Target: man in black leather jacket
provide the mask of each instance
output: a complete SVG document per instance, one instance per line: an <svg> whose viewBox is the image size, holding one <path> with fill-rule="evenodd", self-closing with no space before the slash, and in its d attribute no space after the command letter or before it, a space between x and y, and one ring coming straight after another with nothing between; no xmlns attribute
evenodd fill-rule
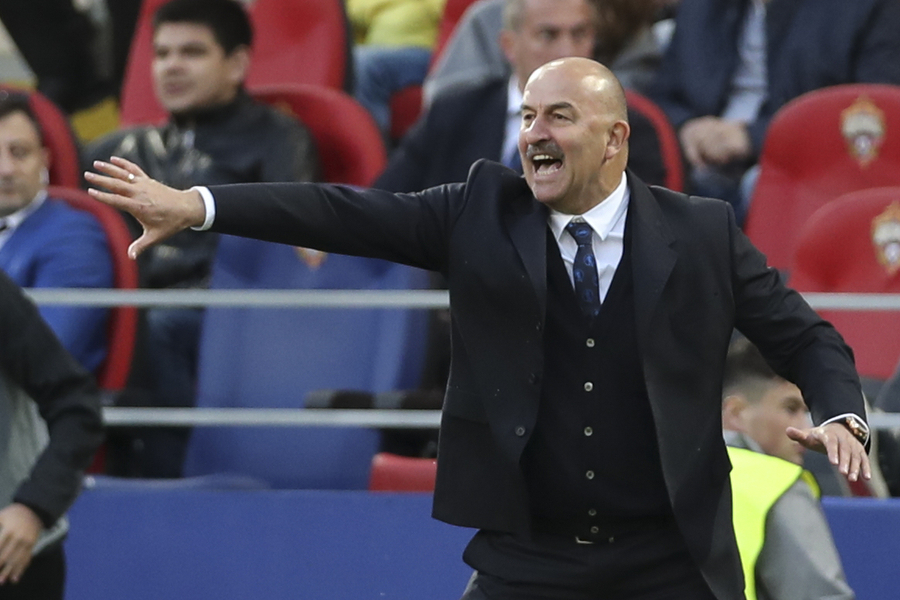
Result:
<svg viewBox="0 0 900 600"><path fill-rule="evenodd" d="M291 117L250 97L242 86L248 69L252 30L247 14L238 2L232 0L174 0L162 6L154 16L154 55L152 71L156 96L171 118L161 126L145 126L116 132L94 143L86 152L89 166L94 159L108 160L111 155L125 157L140 165L148 174L178 188L213 184L315 180L319 166L312 136L303 125ZM131 386L123 402L164 406L189 406L193 404L201 308L152 308L146 314L146 345L139 351ZM142 288L198 288L207 286L217 238L189 230L179 233L138 262ZM117 467L113 456L112 470L153 477L179 477L188 429L148 431L139 444L126 444L141 449L139 462Z"/></svg>

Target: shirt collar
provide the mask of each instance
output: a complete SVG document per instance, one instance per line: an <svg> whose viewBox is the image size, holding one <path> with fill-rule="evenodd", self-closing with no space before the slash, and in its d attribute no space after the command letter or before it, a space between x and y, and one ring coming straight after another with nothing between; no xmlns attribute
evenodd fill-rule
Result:
<svg viewBox="0 0 900 600"><path fill-rule="evenodd" d="M17 211L3 218L8 227L5 233L10 233L18 227L25 219L39 208L43 204L47 197L46 189L41 189L36 195L32 201Z"/></svg>
<svg viewBox="0 0 900 600"><path fill-rule="evenodd" d="M514 73L509 80L507 90L507 116L510 117L515 116L520 114L523 97L522 93L519 88L517 78Z"/></svg>
<svg viewBox="0 0 900 600"><path fill-rule="evenodd" d="M626 212L630 195L626 175L623 173L620 183L608 197L582 215L572 215L559 212L551 209L549 219L549 224L557 241L559 241L569 222L577 218L586 221L592 228L600 240L605 240L612 232L621 236L624 232L624 216Z"/></svg>

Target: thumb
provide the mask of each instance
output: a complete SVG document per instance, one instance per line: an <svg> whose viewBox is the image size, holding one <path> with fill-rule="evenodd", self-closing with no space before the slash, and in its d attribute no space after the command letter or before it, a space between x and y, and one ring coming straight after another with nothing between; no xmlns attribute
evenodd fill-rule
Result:
<svg viewBox="0 0 900 600"><path fill-rule="evenodd" d="M148 248L158 241L151 236L145 231L140 237L130 244L128 251L128 255L133 261Z"/></svg>
<svg viewBox="0 0 900 600"><path fill-rule="evenodd" d="M807 432L802 430L795 427L790 426L786 428L785 432L788 437L794 441L801 442L806 441L809 436Z"/></svg>

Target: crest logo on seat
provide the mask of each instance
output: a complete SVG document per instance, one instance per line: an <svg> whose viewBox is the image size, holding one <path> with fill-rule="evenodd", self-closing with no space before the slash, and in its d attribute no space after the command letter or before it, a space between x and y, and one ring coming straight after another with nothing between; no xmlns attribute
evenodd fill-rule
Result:
<svg viewBox="0 0 900 600"><path fill-rule="evenodd" d="M889 275L894 275L900 268L900 202L894 201L879 215L872 220L872 241L879 263L885 267Z"/></svg>
<svg viewBox="0 0 900 600"><path fill-rule="evenodd" d="M858 98L847 108L841 112L841 132L847 144L849 154L864 168L877 158L885 135L885 121L883 111L877 107L871 99L863 95Z"/></svg>

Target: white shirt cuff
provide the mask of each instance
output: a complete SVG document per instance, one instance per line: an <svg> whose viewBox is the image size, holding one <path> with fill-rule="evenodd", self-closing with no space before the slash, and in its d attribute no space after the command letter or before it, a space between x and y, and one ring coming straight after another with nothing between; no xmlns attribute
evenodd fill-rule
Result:
<svg viewBox="0 0 900 600"><path fill-rule="evenodd" d="M203 200L205 209L205 218L203 223L199 226L191 227L192 230L203 231L208 230L213 224L215 217L215 202L211 193L207 187L203 186L194 186L189 189L199 192Z"/></svg>
<svg viewBox="0 0 900 600"><path fill-rule="evenodd" d="M825 421L821 425L823 426L833 422L839 422L842 424L848 419L855 421L857 427L865 433L865 440L862 440L863 444L867 443L869 439L870 433L869 427L865 421L857 415L852 413L845 413L831 418Z"/></svg>

